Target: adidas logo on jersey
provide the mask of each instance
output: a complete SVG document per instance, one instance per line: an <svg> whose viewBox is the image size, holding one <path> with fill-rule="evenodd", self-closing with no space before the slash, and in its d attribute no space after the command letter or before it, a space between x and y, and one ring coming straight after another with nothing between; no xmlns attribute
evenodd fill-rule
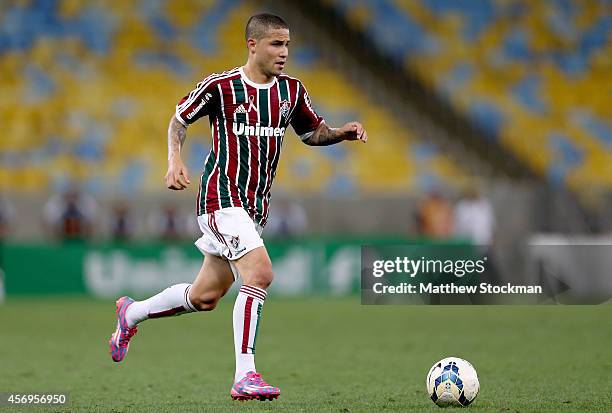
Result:
<svg viewBox="0 0 612 413"><path fill-rule="evenodd" d="M246 114L247 112L243 105L241 104L233 111L234 115L239 114Z"/></svg>
<svg viewBox="0 0 612 413"><path fill-rule="evenodd" d="M250 125L246 125L243 123L234 122L232 128L233 133L237 136L245 135L248 136L271 137L271 136L278 137L284 136L285 131L285 127L271 127L261 126L258 124L254 126Z"/></svg>

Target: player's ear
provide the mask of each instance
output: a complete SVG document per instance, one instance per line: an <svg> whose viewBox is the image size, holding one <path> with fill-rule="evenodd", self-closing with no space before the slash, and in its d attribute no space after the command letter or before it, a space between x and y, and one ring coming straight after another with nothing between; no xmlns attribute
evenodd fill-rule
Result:
<svg viewBox="0 0 612 413"><path fill-rule="evenodd" d="M257 42L255 39L251 38L248 39L247 40L247 46L248 50L253 52L256 50L254 50L257 43Z"/></svg>

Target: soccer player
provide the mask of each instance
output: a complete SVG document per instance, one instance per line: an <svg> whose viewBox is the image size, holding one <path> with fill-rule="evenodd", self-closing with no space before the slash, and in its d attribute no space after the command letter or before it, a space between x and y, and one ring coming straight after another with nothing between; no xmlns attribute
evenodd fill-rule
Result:
<svg viewBox="0 0 612 413"><path fill-rule="evenodd" d="M234 383L231 389L231 398L239 400L272 400L280 395L279 388L267 384L255 368L255 346L262 311L273 276L272 264L261 237L269 212L271 184L274 179L286 128L291 125L304 143L313 146L331 145L344 141L367 141L367 133L359 122L350 122L339 128L331 128L313 109L306 89L300 81L283 73L288 55L290 38L288 24L280 17L268 13L251 16L246 26L247 61L244 66L206 77L186 96L181 99L170 122L168 134L168 169L165 180L168 189L183 190L191 183L187 169L181 158L180 151L186 139L187 126L207 115L212 129L213 144L204 165L204 171L200 178L197 202L197 219L203 235L194 243L204 256L203 265L193 284L176 284L143 302L123 296L116 301L117 327L109 342L112 359L117 362L124 360L131 339L137 331L138 324L147 319L171 316L191 312L212 310L239 276L243 280L233 309L233 323L236 364Z"/></svg>

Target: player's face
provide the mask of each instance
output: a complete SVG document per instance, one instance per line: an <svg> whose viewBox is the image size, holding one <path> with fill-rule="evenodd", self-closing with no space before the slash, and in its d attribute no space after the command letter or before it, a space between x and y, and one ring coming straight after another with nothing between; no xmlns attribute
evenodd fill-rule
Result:
<svg viewBox="0 0 612 413"><path fill-rule="evenodd" d="M272 29L267 32L266 36L257 41L255 49L256 62L263 73L269 76L277 76L281 74L284 68L288 55L290 38L288 29Z"/></svg>

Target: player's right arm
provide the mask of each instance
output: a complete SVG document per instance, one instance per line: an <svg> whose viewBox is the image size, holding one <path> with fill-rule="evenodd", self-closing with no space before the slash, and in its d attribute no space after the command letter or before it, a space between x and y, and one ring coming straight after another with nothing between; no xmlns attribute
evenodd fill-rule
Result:
<svg viewBox="0 0 612 413"><path fill-rule="evenodd" d="M165 178L166 185L169 189L176 190L184 190L190 182L187 168L181 158L180 151L186 139L187 128L174 116L173 116L170 122L168 130L168 169Z"/></svg>
<svg viewBox="0 0 612 413"><path fill-rule="evenodd" d="M189 94L183 97L177 105L175 113L170 122L168 130L168 170L165 177L166 186L170 189L175 190L184 190L190 182L187 168L182 159L180 153L186 139L187 133L187 126L202 117L211 114L216 101L218 103L218 93L217 89L214 85L214 81L217 76L211 75L198 84Z"/></svg>

